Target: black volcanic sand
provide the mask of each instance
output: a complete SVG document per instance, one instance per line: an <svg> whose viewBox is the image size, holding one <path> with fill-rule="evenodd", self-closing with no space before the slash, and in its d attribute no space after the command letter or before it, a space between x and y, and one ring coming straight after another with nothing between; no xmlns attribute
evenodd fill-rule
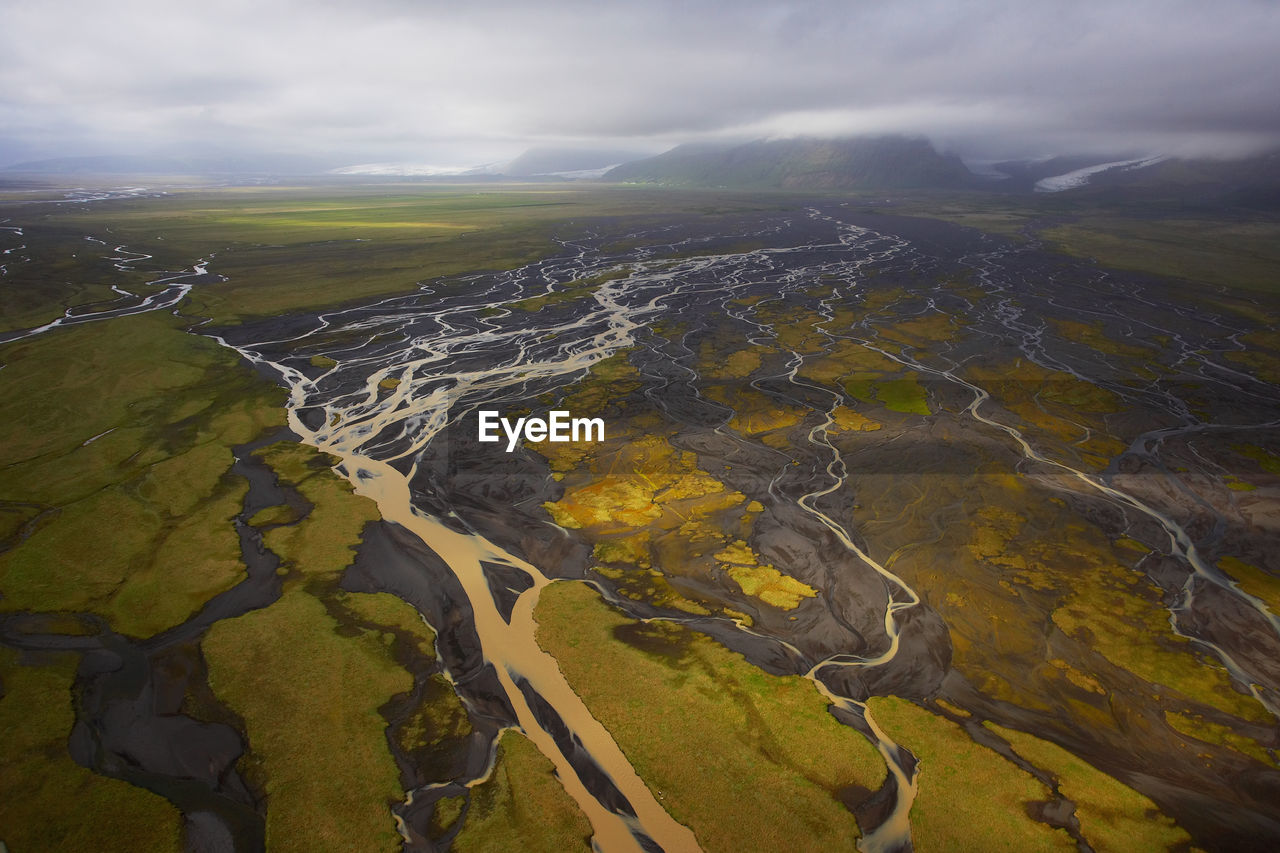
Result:
<svg viewBox="0 0 1280 853"><path fill-rule="evenodd" d="M246 748L243 723L212 694L198 641L213 623L270 605L280 596L279 559L264 546L261 533L247 523L261 508L302 499L283 490L271 469L253 454L257 449L294 436L285 428L235 447L232 471L250 484L235 521L248 576L233 588L217 596L183 624L144 640L116 634L99 616L72 615L85 629L81 636L46 630L49 618L36 613L0 616L0 643L29 652L54 649L81 652L82 659L73 688L76 722L69 741L70 754L83 767L148 789L170 800L184 814L186 849L204 851L254 851L266 849L263 795L250 789L235 767Z"/></svg>
<svg viewBox="0 0 1280 853"><path fill-rule="evenodd" d="M399 525L376 521L365 526L358 556L341 581L342 588L354 592L388 592L408 602L421 612L437 632L436 649L439 660L414 670L414 690L383 711L392 725L388 740L407 789L412 790L435 784L415 796L411 805L397 805L394 810L404 821L412 840L405 849L427 851L445 849L460 828L460 823L444 836L433 840L429 829L436 802L443 798L469 795L469 789L460 784L448 784L452 779L464 782L483 776L492 760L494 742L501 729L514 724L514 714L490 665L483 660L470 619L470 607L457 581L443 561ZM431 700L433 691L439 689L431 677L448 669L460 696L464 698L472 732L462 741L446 740L434 748L408 755L399 746L398 733L416 707Z"/></svg>
<svg viewBox="0 0 1280 853"><path fill-rule="evenodd" d="M608 430L657 423L675 448L695 453L698 466L765 508L755 520L749 544L763 559L820 592L788 612L750 598L724 577L671 579L685 595L749 614L751 632L720 616L700 617L620 594L617 582L593 570L587 537L551 524L542 504L565 495L542 456L522 448L512 455L474 440L475 408L539 411L583 376L531 377L494 389L459 388L451 422L425 449L393 463L412 476L414 505L460 530L476 531L555 577L588 579L635 618L675 618L707 633L771 673L802 673L829 657L848 662L878 656L888 648L883 612L890 600L906 600L796 501L830 484L831 451L807 438L834 402L864 411L882 424L878 432L835 438L845 470L864 476L967 476L979 471L1016 472L1114 539L1129 536L1154 550L1137 564L1179 609L1178 629L1221 647L1274 697L1280 689L1280 638L1260 616L1222 588L1196 581L1190 601L1180 600L1191 567L1152 518L1045 463L1028 460L1011 436L966 414L974 392L944 373L960 365L1029 363L1108 392L1125 405L1107 414L1107 427L1128 449L1107 459L1101 478L1185 526L1208 561L1229 550L1276 575L1275 525L1255 507L1246 514L1229 491L1195 488L1195 475L1221 481L1221 469L1205 467L1204 448L1226 440L1280 447L1280 394L1271 380L1226 357L1258 326L1247 319L1171 298L1163 281L1118 273L948 224L816 203L817 213L741 216L728 237L701 220L632 234L618 221L579 223L563 253L520 271L429 283L426 292L325 316L328 327L290 344L254 345L321 327L319 319L283 318L223 331L229 339L314 378L326 372L309 361L320 354L342 364L317 383L300 415L310 429L325 424L323 405L349 405L366 394L367 377L424 338L472 335L475 341L413 375L423 393L457 384L432 372L486 371L515 357L517 341L529 363L560 358L565 336L586 339L608 326L590 298L549 303L534 310L492 310L498 303L542 295L549 280L564 284L626 263L725 251L755 240L788 251L759 252L703 263L674 262L675 282L636 283L621 298L640 307L667 288L627 357L640 375L639 388L607 397ZM1193 834L1198 845L1210 850L1273 849L1280 844L1280 771L1226 749L1196 741L1212 762L1148 738L1141 726L1164 726L1162 706L1147 704L1137 678L1114 673L1117 705L1138 724L1094 732L1068 711L1033 711L987 695L954 670L950 629L926 596L897 615L900 651L883 666L827 666L820 675L831 690L854 699L891 694L927 702L939 697L983 719L1048 738L1146 794ZM511 711L480 654L462 590L441 560L395 525L373 525L344 584L349 589L390 591L415 605L439 632L440 655L477 725L476 739L452 772L459 783L475 777L493 731L511 721ZM780 298L791 317L852 310L857 325L839 334L889 349L923 388L932 414L923 416L856 399L835 387L789 380L790 357L736 300ZM731 411L703 394L699 346L726 340L759 341L773 347L743 390L810 413L790 429L783 450L727 429ZM1001 402L1016 399L1021 379L1012 374L980 411L986 416L1020 428L1040 453L1084 470L1087 452L1041 430ZM880 337L885 324L940 313L961 318L963 335L907 340ZM363 445L361 452L386 459L410 450L413 433L397 422ZM486 565L491 592L505 614L527 583L515 571ZM848 803L869 828L885 816L893 791L888 788ZM861 498L846 488L811 503L830 518L849 519ZM898 291L891 308L862 309L861 297ZM882 560L874 535L847 530L854 544ZM836 221L878 231L846 245ZM1038 817L1053 825L1074 825L1058 802ZM438 788L410 808L425 810L458 788ZM1276 727L1252 725L1253 737L1280 744ZM933 520L935 537L965 518L953 515ZM1060 331L1049 319L1083 324L1094 331ZM1136 378L1141 367L1160 367L1164 379ZM818 334L812 358L836 343ZM432 775L401 766L407 777L426 783ZM405 814L412 826L424 827L421 815Z"/></svg>

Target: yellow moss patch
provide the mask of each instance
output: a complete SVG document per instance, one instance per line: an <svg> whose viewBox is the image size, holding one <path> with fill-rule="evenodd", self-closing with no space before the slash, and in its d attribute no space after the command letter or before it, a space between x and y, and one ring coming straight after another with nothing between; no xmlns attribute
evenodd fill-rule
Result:
<svg viewBox="0 0 1280 853"><path fill-rule="evenodd" d="M768 348L756 347L735 350L725 355L724 349L714 341L707 340L700 346L700 374L708 378L720 380L745 378L761 367L763 353L772 352Z"/></svg>
<svg viewBox="0 0 1280 853"><path fill-rule="evenodd" d="M1120 407L1119 399L1112 392L1074 377L1062 379L1055 379L1040 389L1038 393L1040 400L1055 404L1066 409L1091 413L1108 413L1118 411Z"/></svg>
<svg viewBox="0 0 1280 853"><path fill-rule="evenodd" d="M866 793L878 788L886 772L873 746L855 731L837 722L828 712L828 703L806 679L768 675L706 636L672 623L635 623L603 603L595 592L581 583L555 583L544 591L536 608L539 644L556 658L569 683L583 699L591 713L606 726L642 778L675 819L691 828L705 851L851 849L859 834L855 819L841 804L835 794L846 787ZM619 641L619 636L637 636L637 647Z"/></svg>
<svg viewBox="0 0 1280 853"><path fill-rule="evenodd" d="M963 285L958 283L949 283L947 286L950 291L963 298L975 305L979 304L985 300L988 296L987 292L978 287L974 286Z"/></svg>
<svg viewBox="0 0 1280 853"><path fill-rule="evenodd" d="M1272 613L1280 616L1280 578L1231 556L1223 556L1217 564L1234 579L1245 592L1263 601Z"/></svg>
<svg viewBox="0 0 1280 853"><path fill-rule="evenodd" d="M660 607L670 607L693 615L708 616L712 614L712 610L700 603L688 597L678 590L669 578L657 572L650 572L649 582L643 593L638 595L635 591L639 586L633 586L629 589L625 584L621 589L622 593L635 600L643 600Z"/></svg>
<svg viewBox="0 0 1280 853"><path fill-rule="evenodd" d="M1048 318L1047 322L1059 335L1068 340L1080 342L1100 352L1112 355L1118 355L1147 362L1151 354L1150 350L1143 347L1122 343L1106 336L1101 322L1089 323L1065 319Z"/></svg>
<svg viewBox="0 0 1280 853"><path fill-rule="evenodd" d="M963 318L958 315L934 313L926 316L913 318L877 328L878 335L881 339L918 350L928 351L932 344L950 342L961 338L959 326L963 324Z"/></svg>
<svg viewBox="0 0 1280 853"><path fill-rule="evenodd" d="M280 442L258 450L257 454L276 471L281 481L294 486L314 505L311 514L294 526L272 528L264 533L264 542L289 565L304 574L335 575L351 564L354 555L353 546L358 543L365 524L380 518L376 504L368 499L354 494L351 485L330 469L336 460L305 445L293 442Z"/></svg>
<svg viewBox="0 0 1280 853"><path fill-rule="evenodd" d="M930 415L931 411L928 404L928 396L925 388L920 385L916 376L909 374L906 378L892 379L873 384L875 398L879 400L890 410L908 414ZM861 399L865 399L862 395L854 394Z"/></svg>
<svg viewBox="0 0 1280 853"><path fill-rule="evenodd" d="M1010 542L1020 531L1025 523L1025 519L1016 513L998 506L990 505L980 508L977 514L980 523L973 528L973 539L969 547L974 558L992 560L1001 556Z"/></svg>
<svg viewBox="0 0 1280 853"><path fill-rule="evenodd" d="M802 420L804 412L794 407L780 405L761 392L746 386L734 386L711 385L701 389L704 396L731 409L734 413L728 423L730 429L747 436L757 436L790 428Z"/></svg>
<svg viewBox="0 0 1280 853"><path fill-rule="evenodd" d="M1157 710L1180 698L1201 702L1245 720L1266 724L1271 718L1258 702L1234 689L1225 670L1171 630L1162 591L1132 567L1137 550L1112 542L1110 535L1029 480L1012 473L1001 472L974 476L854 477L853 486L866 501L854 521L877 534L880 549L901 553L892 566L944 618L953 647L953 666L987 696L1066 719L1114 738L1126 738L1125 720L1087 678L1109 693L1126 690L1126 699ZM963 516L991 529L989 541L976 541L972 525L949 523L939 539L931 524L939 510L964 506ZM1148 683L1135 688L1132 681L1096 656ZM995 561L1017 557L1026 565L1018 569ZM1061 659L1079 674L1053 664ZM866 526L878 518L892 523Z"/></svg>
<svg viewBox="0 0 1280 853"><path fill-rule="evenodd" d="M428 658L434 658L435 633L411 604L389 593L342 593L339 598L342 607L357 617L377 625L398 630L411 637L418 652Z"/></svg>
<svg viewBox="0 0 1280 853"><path fill-rule="evenodd" d="M564 474L579 468L585 460L596 451L595 443L584 441L570 442L525 442L524 447L538 453L546 458L550 469L556 479L562 479Z"/></svg>
<svg viewBox="0 0 1280 853"><path fill-rule="evenodd" d="M662 503L681 500L688 498L701 498L709 495L723 493L725 489L724 484L698 469L693 471L681 474L676 480L656 494L655 500Z"/></svg>
<svg viewBox="0 0 1280 853"><path fill-rule="evenodd" d="M1048 662L1064 675L1066 679L1080 689L1095 693L1103 696L1107 695L1107 690L1094 678L1073 666L1068 662L1062 659L1053 659Z"/></svg>
<svg viewBox="0 0 1280 853"><path fill-rule="evenodd" d="M758 557L752 549L743 541L737 540L715 555L716 559L726 562L742 565L758 565Z"/></svg>
<svg viewBox="0 0 1280 853"><path fill-rule="evenodd" d="M647 436L620 446L609 461L610 472L599 479L567 488L560 501L543 504L562 527L599 527L601 532L618 532L646 525L660 518L668 508L682 519L727 509L746 500L740 493L726 490L723 483L697 468L695 454L677 451L660 436Z"/></svg>
<svg viewBox="0 0 1280 853"><path fill-rule="evenodd" d="M666 531L655 540L655 552L662 564L670 566L671 571L682 574L689 574L702 571L696 567L695 558L707 557L713 552L724 546L727 536L721 526L712 524L699 517L695 517L679 525L674 531Z"/></svg>
<svg viewBox="0 0 1280 853"><path fill-rule="evenodd" d="M1123 567L1111 565L1086 552L1080 554L1076 581L1064 603L1052 612L1052 621L1067 635L1086 643L1108 660L1147 681L1169 687L1190 698L1244 719L1265 722L1272 717L1257 700L1237 692L1231 685L1229 675L1221 665L1195 649L1188 640L1173 633L1158 590L1149 579Z"/></svg>
<svg viewBox="0 0 1280 853"><path fill-rule="evenodd" d="M202 644L214 692L244 719L253 762L249 773L264 785L269 802L266 831L268 848L276 851L307 851L337 849L398 850L401 842L389 806L403 798L398 771L387 747L384 720L377 710L394 695L412 689L413 677L396 663L380 631L361 631L353 637L336 634L337 624L319 600L297 587L269 607L214 624ZM317 748L317 737L330 738L332 748Z"/></svg>
<svg viewBox="0 0 1280 853"><path fill-rule="evenodd" d="M816 596L816 590L799 581L783 574L770 565L756 567L738 566L730 566L726 572L742 589L744 593L758 598L765 603L783 610L791 610L796 608L802 599Z"/></svg>
<svg viewBox="0 0 1280 853"><path fill-rule="evenodd" d="M1280 475L1280 458L1260 446L1248 444L1233 444L1232 449L1257 463L1262 470L1271 474Z"/></svg>
<svg viewBox="0 0 1280 853"><path fill-rule="evenodd" d="M873 312L878 311L906 297L906 291L899 287L883 287L866 290L862 302L862 307L867 312Z"/></svg>
<svg viewBox="0 0 1280 853"><path fill-rule="evenodd" d="M1142 543L1128 537L1122 537L1114 543L1119 547L1135 553L1144 556L1152 550Z"/></svg>
<svg viewBox="0 0 1280 853"><path fill-rule="evenodd" d="M757 554L743 540L738 540L715 554L715 558L723 563L722 567L747 595L753 596L770 605L785 610L795 609L803 598L814 598L817 593L815 589L791 577L784 575L770 564L761 565Z"/></svg>
<svg viewBox="0 0 1280 853"><path fill-rule="evenodd" d="M705 585L685 585L681 577L708 578L715 565L710 555L726 543L721 527L748 536L753 516L764 509L698 467L695 454L677 450L661 435L648 435L629 442L617 443L589 463L590 472L576 471L565 480L566 487L561 500L543 504L555 522L567 528L578 529L592 545L598 572L617 581L619 594L700 615L709 614L714 603L703 600ZM777 602L788 585L784 581L772 593Z"/></svg>
<svg viewBox="0 0 1280 853"><path fill-rule="evenodd" d="M1212 721L1199 714L1165 711L1164 716L1166 722L1175 730L1190 737L1209 743L1220 745L1273 767L1280 766L1279 762L1256 740L1240 734L1228 727Z"/></svg>
<svg viewBox="0 0 1280 853"><path fill-rule="evenodd" d="M1169 818L1162 814L1151 800L1055 744L1018 731L987 723L988 727L1007 741L1019 755L1038 768L1046 770L1056 777L1061 794L1075 803L1081 832L1093 848L1100 853L1122 853L1134 850L1163 850L1190 843L1190 837Z"/></svg>
<svg viewBox="0 0 1280 853"><path fill-rule="evenodd" d="M756 436L761 434L784 430L800 422L800 418L791 412L776 408L765 410L752 410L745 413L739 412L729 421L730 429L748 436Z"/></svg>
<svg viewBox="0 0 1280 853"><path fill-rule="evenodd" d="M845 406L837 406L832 413L834 432L867 432L882 429L882 424L864 416L856 411Z"/></svg>
<svg viewBox="0 0 1280 853"><path fill-rule="evenodd" d="M626 563L649 569L650 563L649 553L650 535L647 530L636 534L600 541L593 546L593 557L600 562L609 563Z"/></svg>
<svg viewBox="0 0 1280 853"><path fill-rule="evenodd" d="M182 814L161 796L124 781L100 776L74 762L67 751L67 743L75 718L70 691L80 656L71 654L44 655L40 666L21 665L17 652L0 647L0 734L0 839L14 852L29 850L92 850L106 853L181 850Z"/></svg>
<svg viewBox="0 0 1280 853"><path fill-rule="evenodd" d="M935 704L941 709L957 716L964 718L969 718L973 715L968 711L943 699L936 699Z"/></svg>
<svg viewBox="0 0 1280 853"><path fill-rule="evenodd" d="M919 790L910 815L913 845L921 853L971 849L974 839L999 839L999 846L1012 850L1076 850L1075 841L1064 831L1033 820L1026 813L1027 804L1048 800L1052 793L1036 779L996 753L973 742L958 725L897 697L874 697L867 704L874 719L894 741L908 748L920 759Z"/></svg>
<svg viewBox="0 0 1280 853"><path fill-rule="evenodd" d="M1045 369L1025 359L1016 359L1012 365L1005 363L970 364L966 370L967 377L990 393L993 401L1021 419L1021 427L1031 438L1048 439L1070 445L1084 456L1093 456L1094 460L1085 459L1091 466L1124 452L1125 444L1111 435L1104 415L1121 410L1120 400L1111 392L1080 380L1068 373Z"/></svg>
<svg viewBox="0 0 1280 853"><path fill-rule="evenodd" d="M299 519L299 514L290 506L286 504L281 504L264 508L256 513L248 522L252 527L262 527L281 524L289 524Z"/></svg>
<svg viewBox="0 0 1280 853"><path fill-rule="evenodd" d="M1227 488L1234 491L1246 492L1256 490L1257 486L1242 480L1234 475L1227 474L1223 476L1223 481Z"/></svg>
<svg viewBox="0 0 1280 853"><path fill-rule="evenodd" d="M637 479L607 476L602 480L567 492L560 501L543 503L556 522L566 528L601 527L617 530L641 526L661 516L662 511L654 502L653 488Z"/></svg>
<svg viewBox="0 0 1280 853"><path fill-rule="evenodd" d="M465 797L457 796L442 798L436 801L431 822L433 837L439 837L452 825L461 814L463 806L467 801Z"/></svg>
<svg viewBox="0 0 1280 853"><path fill-rule="evenodd" d="M573 412L588 412L595 416L608 410L610 405L640 387L639 373L630 363L627 350L619 350L609 357L594 364L586 376L564 399L564 408ZM553 448L561 445L545 443Z"/></svg>
<svg viewBox="0 0 1280 853"><path fill-rule="evenodd" d="M850 340L836 340L826 353L806 360L800 369L800 375L822 384L832 385L847 377L856 377L872 380L899 374L904 370L903 366L877 351Z"/></svg>
<svg viewBox="0 0 1280 853"><path fill-rule="evenodd" d="M148 562L140 565L129 576L129 580L114 597L109 608L114 623L142 636L148 636L183 622L214 596L232 587L247 576L241 559L239 538L232 521L240 510L247 487L242 480L233 486L229 484L216 495L184 518L165 535Z"/></svg>
<svg viewBox="0 0 1280 853"><path fill-rule="evenodd" d="M820 351L828 340L828 336L818 331L818 327L825 319L822 315L804 306L791 302L771 301L757 308L756 319L770 326L778 345L799 353L811 353Z"/></svg>
<svg viewBox="0 0 1280 853"><path fill-rule="evenodd" d="M501 735L495 767L489 779L471 790L471 805L464 826L451 848L461 853L504 853L517 850L533 853L557 853L561 851L590 850L591 825L557 779L551 762L521 733L510 729Z"/></svg>
<svg viewBox="0 0 1280 853"><path fill-rule="evenodd" d="M466 739L473 731L469 717L451 682L442 674L436 673L429 677L421 702L410 713L397 732L399 747L422 767L447 767L455 760L457 753L455 746Z"/></svg>

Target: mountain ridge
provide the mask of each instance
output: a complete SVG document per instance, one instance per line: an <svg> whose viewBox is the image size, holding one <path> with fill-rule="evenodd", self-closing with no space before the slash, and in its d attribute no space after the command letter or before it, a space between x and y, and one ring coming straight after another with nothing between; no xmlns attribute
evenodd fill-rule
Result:
<svg viewBox="0 0 1280 853"><path fill-rule="evenodd" d="M737 144L704 144L682 145L658 156L621 165L602 176L607 181L694 186L735 186L764 189L955 188L973 185L976 178L956 155L942 154L923 137L876 136L823 139L808 137L755 141Z"/></svg>

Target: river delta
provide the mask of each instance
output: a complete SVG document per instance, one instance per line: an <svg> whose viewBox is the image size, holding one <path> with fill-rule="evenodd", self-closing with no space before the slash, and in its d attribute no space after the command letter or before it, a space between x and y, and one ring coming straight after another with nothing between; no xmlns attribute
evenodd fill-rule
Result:
<svg viewBox="0 0 1280 853"><path fill-rule="evenodd" d="M1280 840L1280 557L1280 345L1273 296L1113 269L1054 251L1031 235L997 235L848 198L566 191L310 193L264 190L103 198L70 206L10 196L3 206L6 293L15 292L0 338L6 477L0 577L0 717L5 729L0 837L11 849L234 850L627 850L862 849L1272 850ZM604 421L603 441L481 442L481 411L534 419L559 411Z"/></svg>

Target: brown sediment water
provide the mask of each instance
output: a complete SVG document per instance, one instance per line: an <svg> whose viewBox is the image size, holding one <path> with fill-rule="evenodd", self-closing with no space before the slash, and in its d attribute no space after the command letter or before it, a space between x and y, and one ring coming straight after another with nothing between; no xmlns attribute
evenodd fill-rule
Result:
<svg viewBox="0 0 1280 853"><path fill-rule="evenodd" d="M593 846L604 853L643 850L637 832L653 840L669 853L700 850L693 833L666 814L606 729L595 719L564 678L555 660L536 644L533 611L540 591L551 582L537 568L507 553L478 535L459 533L412 509L408 480L388 464L353 454L343 456L343 466L359 494L375 500L384 519L399 524L411 531L450 565L468 597L485 661L493 665L525 735L553 762L562 785L591 821L594 831ZM523 680L547 701L636 813L634 817L609 809L592 794L537 716L516 680ZM512 565L528 573L535 583L517 599L509 624L498 611L481 567L482 560Z"/></svg>
<svg viewBox="0 0 1280 853"><path fill-rule="evenodd" d="M921 257L910 242L808 211L809 223L829 225L836 241L796 246L794 262L780 249L684 259L678 269L636 263L627 285L608 283L573 306L511 312L511 300L552 292L551 283L585 278L610 261L581 254L494 279L489 289L441 295L426 303L392 301L318 317L315 331L285 325L269 331L276 339L237 347L251 362L277 370L291 387L290 420L304 440L343 459L342 472L394 522L440 556L463 590L452 594L459 608L471 607L481 653L511 707L503 710L501 725L517 724L552 761L564 786L594 823L598 849L635 849L648 839L670 851L696 844L691 834L663 812L613 742L535 643L532 610L548 577L513 553L539 563L551 574L573 574L525 547L501 514L547 524L521 507L537 507L549 492L520 481L531 469L490 460L455 427L480 406L521 406L579 377L603 357L640 341L631 360L650 354L667 369L648 372L644 394L674 422L690 428L689 449L707 453L712 443L743 441L716 426L724 417L702 413L691 349L681 341L674 354L655 351L634 330L645 321L699 309L709 297L740 324L750 344L782 337L757 308L737 307L732 297L753 292L765 303L799 295L824 272L861 283L867 264L896 263L915 276ZM767 482L774 549L801 569L808 569L837 603L869 601L867 606L792 624L718 623L721 632L769 639L754 660L782 658L786 669L807 674L844 720L869 736L886 761L890 773L858 846L866 852L903 850L911 843L908 819L920 769L908 750L892 742L856 698L905 688L907 697L926 695L941 683L948 659L924 659L921 642L947 643L946 636L924 632L930 609L853 526L847 526L838 500L849 490L845 457L830 437L834 410L847 395L799 373L809 354L803 346L781 346L787 361L781 372L750 379L754 390L797 403L818 416L791 440L810 466L756 481L742 473L738 489L755 494ZM1043 480L1047 466L1060 481L1050 484L1156 524L1170 537L1169 550L1192 570L1180 598L1169 608L1176 634L1179 616L1197 605L1191 582L1216 583L1276 629L1261 603L1222 582L1174 511L1075 465L984 406L990 395L960 371L979 343L937 354L885 347L869 318L838 331L813 323L828 342L850 341L936 383L956 403L936 415L972 422ZM986 337L1087 380L1096 365L1079 360L1080 372L1042 352L1040 330L1025 327L1003 302L992 313L968 318ZM486 580L486 564L525 572L533 583L516 597L509 618ZM1202 630L1196 639L1247 686L1256 667L1237 665L1235 648ZM854 286L817 301L816 314L831 321ZM831 546L810 556L805 543L821 537ZM315 354L324 354L333 363L317 375ZM739 471L740 457L710 454ZM814 569L835 559L850 572ZM973 265L988 284L982 255ZM1176 430L1209 430L1209 424L1189 424ZM1157 400L1176 416L1176 400ZM649 607L655 618L681 618ZM1109 380L1103 385L1128 394L1127 388ZM932 289L921 298L936 310ZM1265 703L1264 687L1249 690Z"/></svg>
<svg viewBox="0 0 1280 853"><path fill-rule="evenodd" d="M636 849L636 834L647 836L668 851L698 849L692 833L671 819L648 791L606 730L595 720L561 675L555 661L536 646L532 613L540 591L549 581L543 573L477 534L461 533L414 508L409 477L390 463L415 457L451 421L451 402L476 389L494 394L530 377L567 377L586 370L601 358L634 341L633 333L645 315L656 313L663 298L681 293L689 286L666 272L648 272L647 300L624 304L621 283L599 287L591 301L604 323L573 346L562 346L538 359L527 350L532 331L516 332L521 357L499 364L451 364L453 351L466 336L416 339L409 359L400 358L366 376L347 398L348 406L323 405L323 416L310 430L301 415L309 403L307 392L317 382L282 364L273 364L292 386L290 422L303 439L344 460L339 469L362 494L377 501L383 518L410 530L449 565L468 598L484 660L491 664L523 730L553 762L566 789L592 821L598 849ZM919 602L915 592L856 545L844 527L812 504L844 483L843 462L823 434L832 421L828 411L826 423L810 432L809 441L832 454L826 486L802 497L797 504L835 534L841 545L878 574L891 593L881 620L889 648L870 658L829 657L807 670L818 689L852 717L867 717L865 705L839 696L820 678L826 666L878 667L894 662L900 645L896 613ZM915 764L909 756L868 718L867 729L890 769L894 804L890 816L862 837L863 851L897 850L910 845L909 813L916 789ZM589 785L521 687L522 681L550 708L614 785L635 816L623 813L597 778ZM534 584L517 599L509 623L497 608L481 562L514 565L529 574ZM377 461L365 450L371 439L399 428L402 442L389 457ZM892 240L887 246L854 262L858 265L895 253L905 244ZM423 384L420 371L451 378L453 385L429 387ZM689 260L691 269L745 256L732 255ZM580 318L536 330L566 332L584 324ZM796 356L785 379L792 386L801 385L795 374L803 358ZM495 333L476 330L469 340L488 341ZM259 354L240 349L250 360L260 360ZM383 394L383 381L399 380Z"/></svg>
<svg viewBox="0 0 1280 853"><path fill-rule="evenodd" d="M312 382L296 370L263 358L259 353L236 347L251 362L274 366L293 388L288 413L292 428L309 443L343 460L337 469L352 482L357 493L375 500L383 518L410 531L449 566L466 594L482 656L492 667L522 730L555 766L559 780L593 824L593 847L604 852L651 850L655 844L669 853L700 850L693 833L670 817L657 802L606 729L592 715L565 680L555 660L536 645L533 611L539 592L551 581L538 569L477 534L461 533L414 508L410 479L390 463L414 456L449 423L450 403L464 389L492 389L533 376L560 377L578 374L630 341L640 313L654 310L661 293L641 307L619 304L619 284L605 284L593 296L604 324L591 332L584 346L561 350L548 360L521 358L507 364L477 366L448 372L455 385L427 391L412 379L416 370L452 364L453 338L419 342L408 350L418 357L374 372L363 379L357 418L340 406L326 406L322 422L310 429L303 415ZM509 621L503 618L485 576L482 562L512 566L528 574L534 583L517 598ZM409 445L385 459L375 459L363 451L367 442L386 428L402 429ZM392 376L405 378L386 394L381 383ZM475 338L485 340L494 334L482 331Z"/></svg>
<svg viewBox="0 0 1280 853"><path fill-rule="evenodd" d="M876 560L855 542L845 526L818 507L817 501L842 489L849 475L841 453L830 441L829 432L834 424L834 411L842 401L840 395L800 379L797 375L805 357L793 351L786 372L780 376L793 386L807 387L821 394L831 394L831 400L822 421L807 432L807 441L824 452L829 460L825 468L827 486L809 492L798 498L795 504L830 530L842 547L879 576L888 592L882 627L889 644L880 655L864 657L832 656L813 665L805 675L836 708L863 719L888 769L893 785L893 806L886 818L863 835L856 846L864 853L890 853L911 848L910 811L918 791L918 774L914 760L877 725L866 704L835 693L822 679L822 671L829 667L874 667L892 664L900 649L900 628L895 614L921 603L918 594L900 577ZM769 486L772 493L783 474L779 473ZM768 328L763 324L748 320L760 330Z"/></svg>

